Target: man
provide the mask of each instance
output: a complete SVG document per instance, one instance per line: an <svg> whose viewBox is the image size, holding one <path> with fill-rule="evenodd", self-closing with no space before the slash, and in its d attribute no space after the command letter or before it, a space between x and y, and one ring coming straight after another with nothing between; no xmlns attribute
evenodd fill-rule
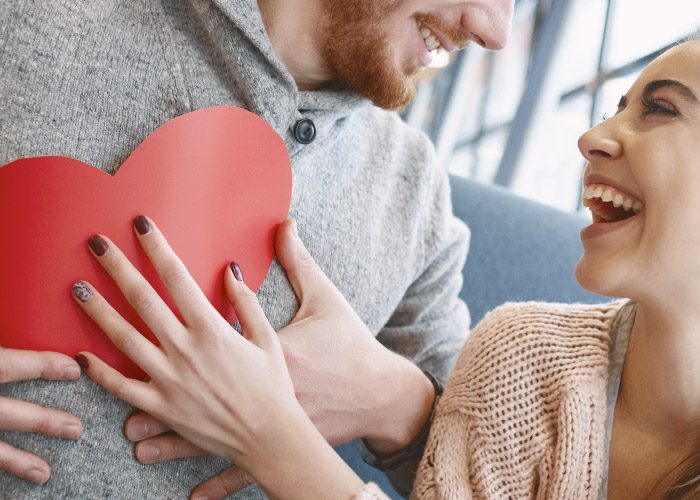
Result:
<svg viewBox="0 0 700 500"><path fill-rule="evenodd" d="M57 154L71 156L112 172L151 131L173 117L192 110L223 104L241 106L263 117L285 140L292 162L294 188L290 213L298 222L300 235L316 261L360 315L367 329L387 346L444 380L468 329L468 310L457 298L469 233L451 214L447 176L432 165L433 151L429 141L386 110L407 105L413 93L412 76L430 61L429 48L455 49L473 41L495 50L507 41L513 0L184 0L163 2L69 1L26 2L11 0L0 5L3 23L0 29L0 165L21 157ZM83 377L67 384L39 380L0 385L0 429L19 432L0 435L0 490L4 498L103 498L182 497L201 482L229 465L209 456L146 466L136 463L120 426L132 410ZM354 373L337 373L327 349L336 349L333 330L305 327L300 321L285 330L300 306L282 268L274 262L259 294L261 304L290 354L301 344L319 346L315 359L300 360L288 355L291 374L304 407L331 443L374 436L361 417L359 396L379 405L371 380L385 376L381 367L359 365ZM77 366L65 356L0 349L0 380L77 378ZM179 454L171 449L141 446L136 455L145 463ZM142 427L149 420L141 414L126 431L135 439L154 431ZM361 394L349 390L361 380L370 389ZM80 440L74 442L28 433L37 432ZM432 400L432 386L425 378L426 399ZM67 413L28 404L64 409ZM167 448L167 441L150 442ZM183 443L171 435L169 443Z"/></svg>

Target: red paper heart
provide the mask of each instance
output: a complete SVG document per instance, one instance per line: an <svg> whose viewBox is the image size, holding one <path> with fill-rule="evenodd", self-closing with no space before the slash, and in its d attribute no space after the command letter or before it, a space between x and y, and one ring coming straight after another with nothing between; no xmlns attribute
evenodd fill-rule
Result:
<svg viewBox="0 0 700 500"><path fill-rule="evenodd" d="M0 168L0 345L13 348L58 351L73 356L81 350L91 351L128 376L143 376L142 372L119 352L71 298L71 285L80 278L91 282L126 319L153 340L150 333L87 249L87 240L94 234L105 234L119 246L175 311L174 306L135 237L132 222L140 213L152 217L215 307L231 322L236 318L223 290L223 269L233 260L240 263L247 285L256 292L264 280L274 255L274 238L277 226L287 216L291 195L291 171L285 143L265 121L250 112L234 107L216 107L188 113L164 124L142 142L113 177L81 161L64 157L42 157L22 159Z"/></svg>

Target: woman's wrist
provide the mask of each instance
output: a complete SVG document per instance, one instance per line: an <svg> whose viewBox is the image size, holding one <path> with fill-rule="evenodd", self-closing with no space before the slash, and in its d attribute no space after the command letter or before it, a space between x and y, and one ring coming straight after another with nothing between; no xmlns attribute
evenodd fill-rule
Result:
<svg viewBox="0 0 700 500"><path fill-rule="evenodd" d="M385 373L381 379L385 388L381 390L384 396L381 409L377 413L375 425L364 438L365 443L371 452L379 456L393 454L405 448L419 436L428 423L436 396L435 387L429 378L415 364L395 354L392 362L385 365Z"/></svg>
<svg viewBox="0 0 700 500"><path fill-rule="evenodd" d="M289 409L279 414L279 423L277 428L267 435L272 439L266 439L265 449L253 450L250 456L256 458L250 462L249 470L251 474L271 498L299 499L314 498L351 498L360 491L364 483L345 462L341 459L318 431L299 405L298 409ZM280 454L285 456L285 460L279 460Z"/></svg>

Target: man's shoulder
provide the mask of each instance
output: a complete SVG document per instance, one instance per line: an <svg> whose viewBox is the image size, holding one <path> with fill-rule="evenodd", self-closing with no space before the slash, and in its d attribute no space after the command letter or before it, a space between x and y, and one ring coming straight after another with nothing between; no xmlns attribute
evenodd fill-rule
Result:
<svg viewBox="0 0 700 500"><path fill-rule="evenodd" d="M401 148L396 150L397 153L419 155L432 157L434 153L433 143L427 135L422 131L404 121L397 111L383 109L367 102L364 106L359 107L353 118L356 125L371 133L377 143Z"/></svg>

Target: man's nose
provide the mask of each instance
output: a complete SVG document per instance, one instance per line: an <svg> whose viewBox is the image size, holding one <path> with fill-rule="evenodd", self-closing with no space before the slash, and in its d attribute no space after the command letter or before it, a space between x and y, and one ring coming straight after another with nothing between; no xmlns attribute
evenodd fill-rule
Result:
<svg viewBox="0 0 700 500"><path fill-rule="evenodd" d="M462 15L461 20L462 27L474 41L486 48L492 50L501 50L506 44L510 34L513 14L514 0L486 0L482 5L483 8L476 11L466 12Z"/></svg>

